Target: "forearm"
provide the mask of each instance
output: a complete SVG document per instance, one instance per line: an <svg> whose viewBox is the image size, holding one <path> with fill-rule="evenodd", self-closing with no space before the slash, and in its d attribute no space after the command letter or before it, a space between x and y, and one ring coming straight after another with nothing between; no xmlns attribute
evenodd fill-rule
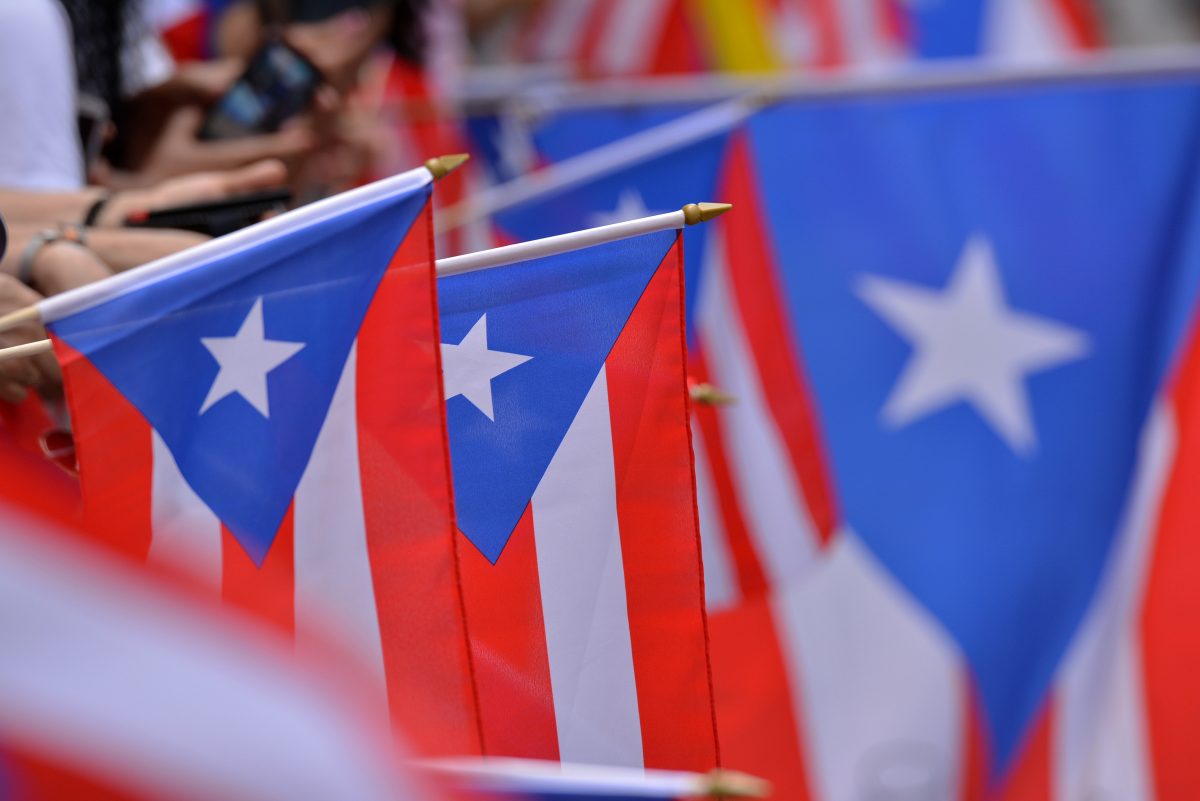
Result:
<svg viewBox="0 0 1200 801"><path fill-rule="evenodd" d="M107 264L115 271L119 272L144 264L207 241L208 237L193 232L168 229L147 229L113 228L109 229L89 229L88 234L88 246Z"/></svg>
<svg viewBox="0 0 1200 801"><path fill-rule="evenodd" d="M46 227L40 225L14 224L9 227L10 243L0 263L0 271L14 278L21 275L21 265L24 260L30 260L25 278L43 295L49 296L108 277L113 273L94 251L75 242L60 240L54 241L30 251L29 244Z"/></svg>
<svg viewBox="0 0 1200 801"><path fill-rule="evenodd" d="M8 224L26 223L43 226L61 222L81 222L95 203L106 195L106 189L91 187L69 192L36 192L25 190L14 190L0 187L0 214Z"/></svg>

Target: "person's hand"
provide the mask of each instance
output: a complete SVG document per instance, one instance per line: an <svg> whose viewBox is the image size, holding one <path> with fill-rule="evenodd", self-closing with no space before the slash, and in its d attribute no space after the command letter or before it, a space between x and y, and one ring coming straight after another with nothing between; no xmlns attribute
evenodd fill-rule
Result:
<svg viewBox="0 0 1200 801"><path fill-rule="evenodd" d="M231 170L203 172L169 179L145 188L123 190L114 194L104 206L96 222L98 226L120 226L130 214L218 200L233 196L282 186L288 179L287 169L281 161L269 159Z"/></svg>
<svg viewBox="0 0 1200 801"><path fill-rule="evenodd" d="M317 145L317 138L304 119L292 120L279 132L218 140L203 140L198 137L205 113L199 106L185 106L172 113L146 156L137 166L137 172L150 181L161 181L168 178L196 172L233 169L263 159L292 159L308 153Z"/></svg>
<svg viewBox="0 0 1200 801"><path fill-rule="evenodd" d="M47 352L35 356L0 362L0 400L10 403L19 403L24 399L29 388L36 388L49 397L61 394L61 374L58 363L53 353ZM0 314L11 312L36 303L42 296L24 285L14 277L0 273ZM46 339L46 333L43 327L35 322L29 322L0 333L0 347L8 347Z"/></svg>
<svg viewBox="0 0 1200 801"><path fill-rule="evenodd" d="M229 89L245 69L246 65L244 60L239 58L222 58L212 60L187 62L177 65L176 70L165 86L179 102L208 104L217 99Z"/></svg>

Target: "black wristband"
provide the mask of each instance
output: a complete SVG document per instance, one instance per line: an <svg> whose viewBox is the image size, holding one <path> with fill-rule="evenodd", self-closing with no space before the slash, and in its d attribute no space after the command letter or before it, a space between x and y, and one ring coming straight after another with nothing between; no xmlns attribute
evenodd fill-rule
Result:
<svg viewBox="0 0 1200 801"><path fill-rule="evenodd" d="M82 221L83 227L94 227L98 218L105 206L112 197L112 192L105 192L90 205Z"/></svg>

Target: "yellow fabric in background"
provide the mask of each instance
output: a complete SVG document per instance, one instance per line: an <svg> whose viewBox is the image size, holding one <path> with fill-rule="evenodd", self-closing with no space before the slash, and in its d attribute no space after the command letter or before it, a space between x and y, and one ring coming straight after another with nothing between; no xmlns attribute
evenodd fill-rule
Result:
<svg viewBox="0 0 1200 801"><path fill-rule="evenodd" d="M710 67L726 72L767 72L779 69L781 65L776 54L768 23L771 18L769 0L689 0L688 10L702 33Z"/></svg>

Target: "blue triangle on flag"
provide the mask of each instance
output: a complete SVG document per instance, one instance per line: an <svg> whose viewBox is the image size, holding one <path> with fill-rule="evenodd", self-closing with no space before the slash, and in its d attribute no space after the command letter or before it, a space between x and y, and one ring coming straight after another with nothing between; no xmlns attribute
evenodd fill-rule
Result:
<svg viewBox="0 0 1200 801"><path fill-rule="evenodd" d="M382 276L430 194L427 186L304 226L187 271L143 286L53 323L53 332L82 354L136 407L167 444L185 480L231 532L255 563L261 565L273 541L309 459L349 353ZM268 349L266 361L249 359L254 343L229 338L256 330ZM225 373L216 353L224 343L236 370ZM252 360L260 378L238 379Z"/></svg>
<svg viewBox="0 0 1200 801"><path fill-rule="evenodd" d="M459 530L495 564L636 304L675 239L675 231L663 231L509 266L441 278L438 282L449 437L457 519Z"/></svg>

